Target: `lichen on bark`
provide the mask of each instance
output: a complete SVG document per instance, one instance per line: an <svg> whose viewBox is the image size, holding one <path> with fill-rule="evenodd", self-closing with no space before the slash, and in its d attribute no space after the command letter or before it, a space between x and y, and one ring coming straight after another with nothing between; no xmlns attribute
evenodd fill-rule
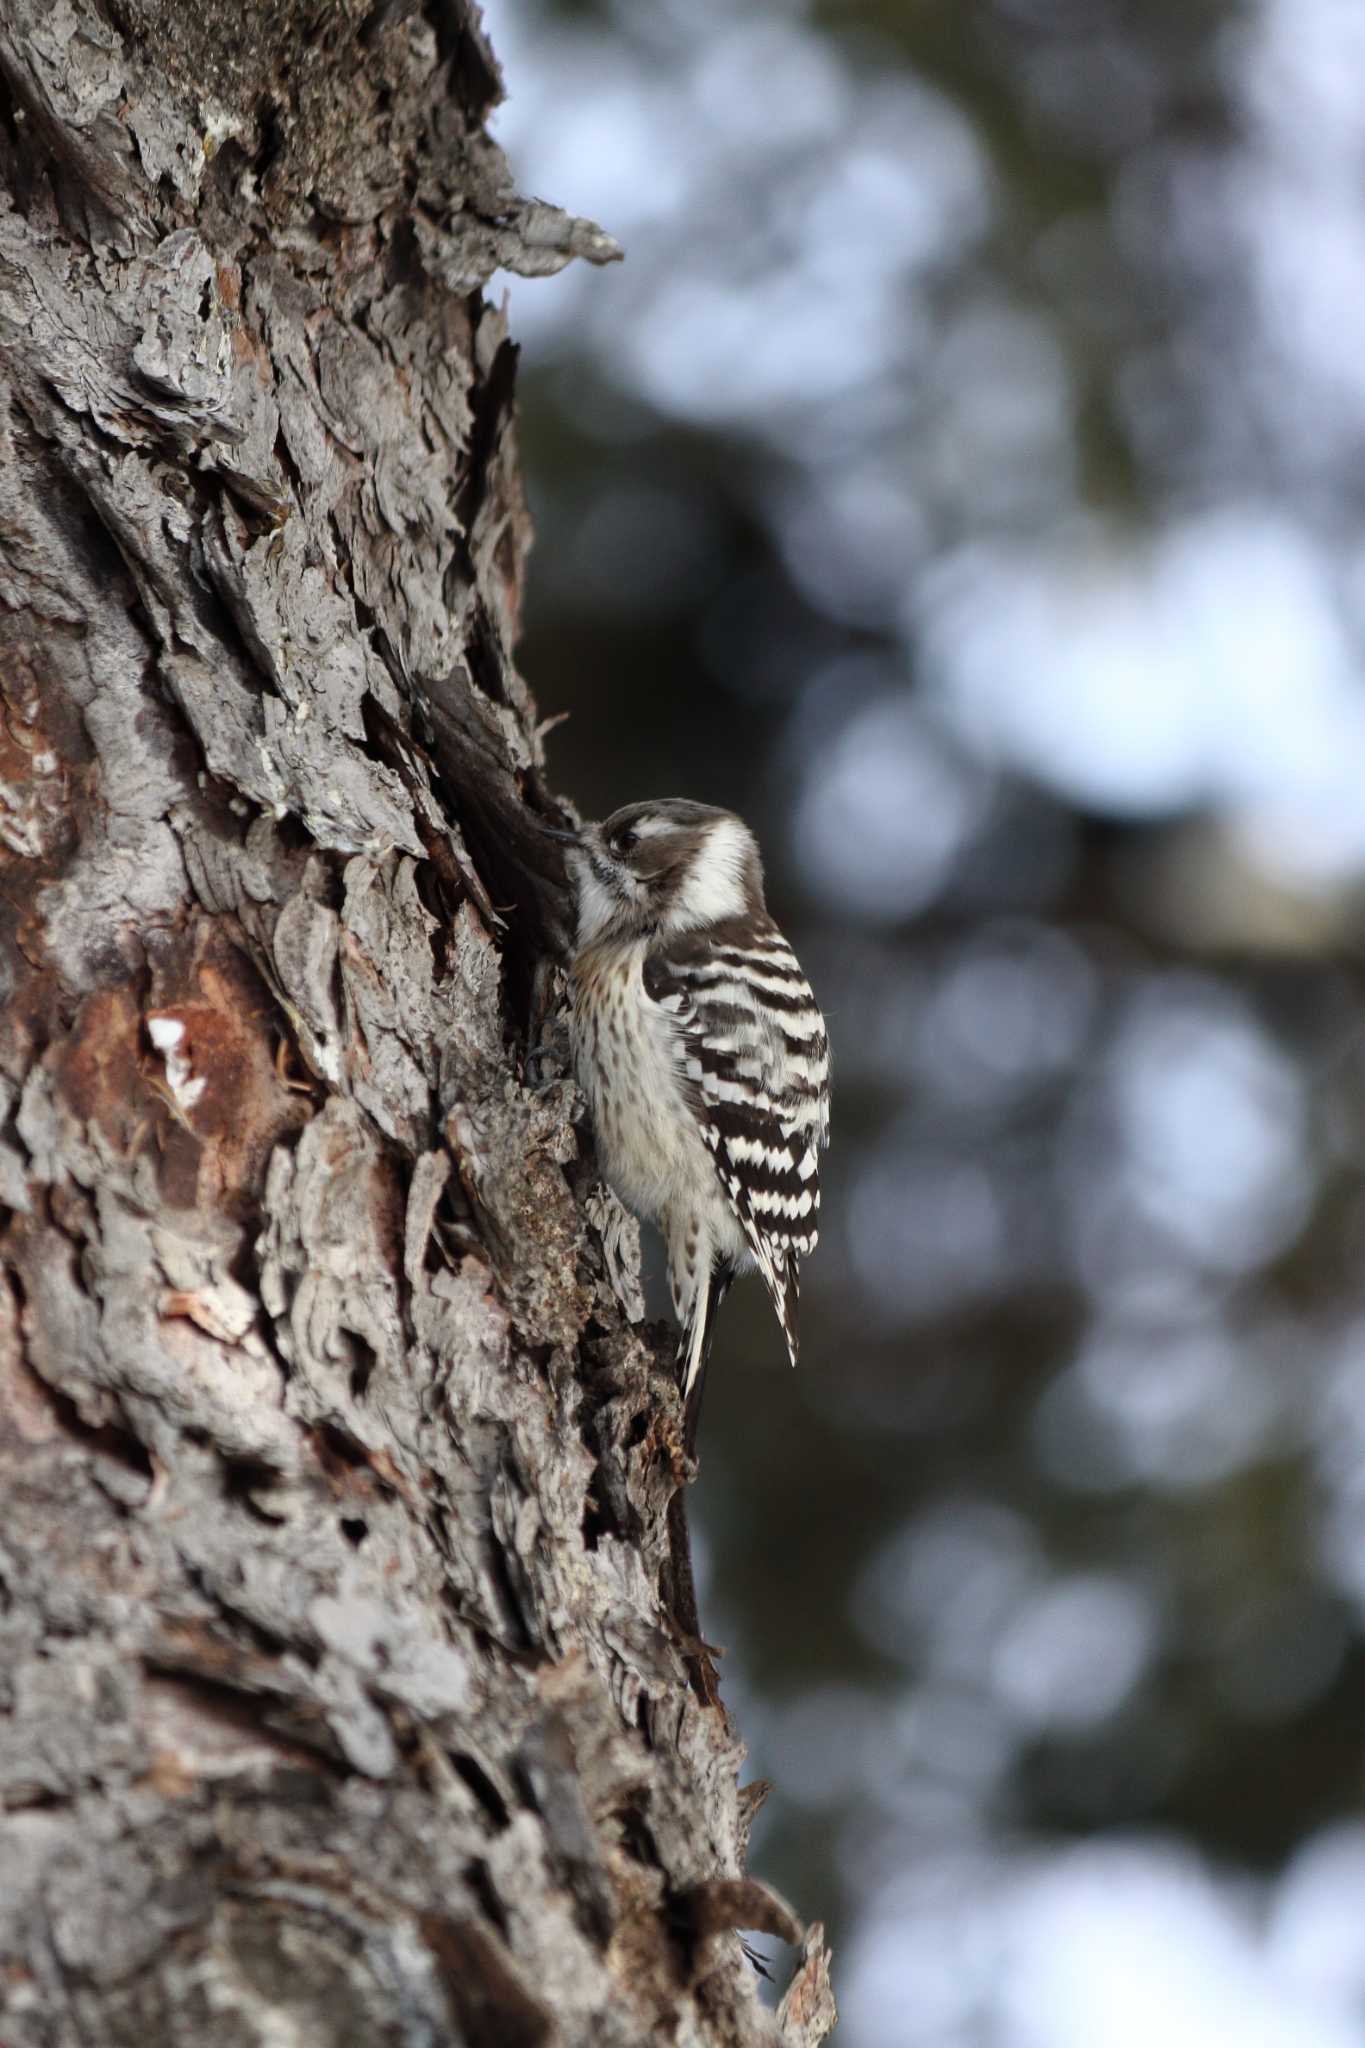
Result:
<svg viewBox="0 0 1365 2048"><path fill-rule="evenodd" d="M634 1231L597 1186L568 1079L530 1082L524 1061L532 988L563 932L564 896L533 816L550 805L533 704L512 660L528 529L511 428L516 349L481 289L498 265L536 274L617 253L600 229L517 195L482 124L500 81L475 11L459 2L12 0L0 13L0 1145L0 2004L6 2048L130 2042L443 2043L818 2043L833 2021L818 1930L778 2014L764 2012L734 1930L803 1931L743 1866L755 1794L737 1788L743 1748L668 1600L667 1505L678 1476L676 1398L665 1354L639 1325Z"/></svg>

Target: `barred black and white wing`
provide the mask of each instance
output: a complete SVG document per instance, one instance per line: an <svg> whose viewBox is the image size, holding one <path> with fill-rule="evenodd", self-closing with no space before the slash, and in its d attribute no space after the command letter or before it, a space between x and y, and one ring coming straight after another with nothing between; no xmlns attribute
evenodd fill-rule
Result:
<svg viewBox="0 0 1365 2048"><path fill-rule="evenodd" d="M678 1063L688 1102L712 1157L724 1194L780 1317L793 1365L798 1355L797 1308L800 1257L814 1250L818 1238L820 1148L828 1141L828 1045L823 1020L797 958L775 925L763 916L676 938L647 956L644 967L645 992L676 1021ZM688 1358L689 1383L705 1358L701 1335Z"/></svg>

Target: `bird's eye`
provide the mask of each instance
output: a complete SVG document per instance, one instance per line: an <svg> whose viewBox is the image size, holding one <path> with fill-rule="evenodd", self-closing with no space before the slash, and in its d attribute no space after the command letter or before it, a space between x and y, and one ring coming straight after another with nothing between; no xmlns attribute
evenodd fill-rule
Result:
<svg viewBox="0 0 1365 2048"><path fill-rule="evenodd" d="M618 854L623 855L629 852L638 843L639 835L637 831L632 828L622 828L613 835L612 842L613 850Z"/></svg>

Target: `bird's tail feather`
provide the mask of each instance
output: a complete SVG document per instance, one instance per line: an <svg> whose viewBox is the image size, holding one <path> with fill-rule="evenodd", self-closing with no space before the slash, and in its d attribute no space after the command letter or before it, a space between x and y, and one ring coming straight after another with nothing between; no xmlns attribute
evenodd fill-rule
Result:
<svg viewBox="0 0 1365 2048"><path fill-rule="evenodd" d="M781 1299L776 1302L793 1369L797 1366L799 1353L798 1315L799 1285L799 1261L795 1254L789 1254L782 1271L783 1282Z"/></svg>
<svg viewBox="0 0 1365 2048"><path fill-rule="evenodd" d="M679 1358L681 1368L684 1409L684 1447L689 1456L695 1454L702 1396L717 1313L734 1275L728 1265L716 1264L706 1281L699 1284L693 1297L690 1315L684 1326Z"/></svg>

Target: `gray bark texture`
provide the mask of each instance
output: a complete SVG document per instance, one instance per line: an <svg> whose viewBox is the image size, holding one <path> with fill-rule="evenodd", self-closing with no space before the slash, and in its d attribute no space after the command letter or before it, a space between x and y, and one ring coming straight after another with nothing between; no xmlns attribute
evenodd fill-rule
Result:
<svg viewBox="0 0 1365 2048"><path fill-rule="evenodd" d="M532 814L552 816L533 705L511 659L528 531L511 435L515 349L481 289L497 265L532 275L617 253L599 229L516 195L482 124L500 83L475 10L455 0L0 0L0 1209L0 2041L3 2047L400 2044L818 2043L834 2021L823 1943L743 1868L755 1792L737 1788L743 1751L669 1577L668 1506L680 1473L679 1416L665 1349L640 1327L635 1229L597 1185L568 1080L532 1087L523 1064L533 993L563 936L564 893ZM761 1926L803 1946L780 2011L763 2010L736 1928Z"/></svg>

